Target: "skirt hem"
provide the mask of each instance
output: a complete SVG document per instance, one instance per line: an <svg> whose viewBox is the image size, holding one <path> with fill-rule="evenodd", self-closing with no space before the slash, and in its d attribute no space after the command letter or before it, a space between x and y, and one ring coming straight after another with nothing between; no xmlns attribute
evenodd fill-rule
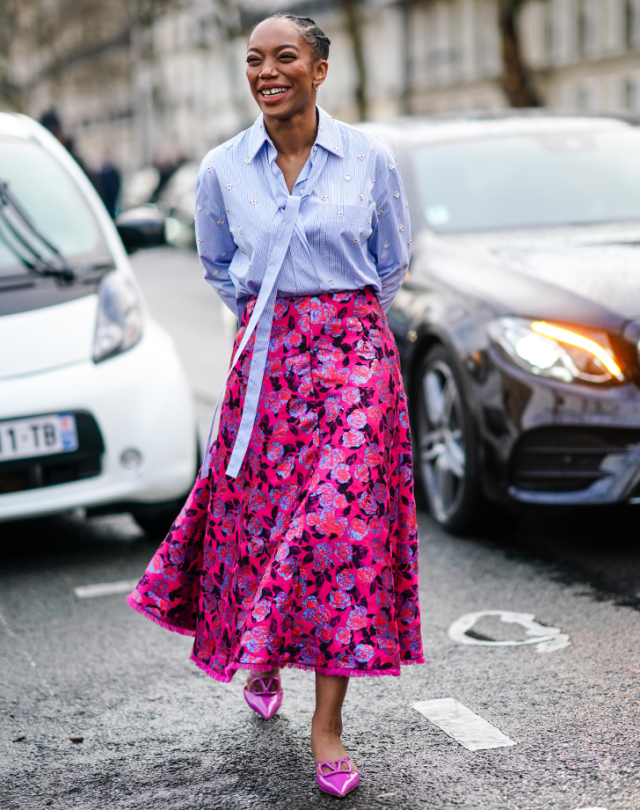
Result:
<svg viewBox="0 0 640 810"><path fill-rule="evenodd" d="M190 658L198 668L217 681L227 683L231 681L233 676L238 669L257 671L269 671L275 668L291 668L315 672L327 676L356 677L381 677L387 675L400 677L402 666L426 664L424 657L400 661L400 666L381 670L347 670L343 668L308 665L295 662L276 661L270 664L232 663L227 669L229 674L217 672L205 664L192 652ZM128 605L137 612L166 630L190 637L195 637L195 631L175 625L169 623L156 617L138 603L130 593L126 598Z"/></svg>
<svg viewBox="0 0 640 810"><path fill-rule="evenodd" d="M198 667L215 680L225 683L230 682L233 676L238 669L254 671L269 671L275 668L290 668L311 671L327 676L356 677L379 677L387 675L399 677L401 673L401 666L427 663L423 657L415 659L401 661L400 666L381 670L355 670L333 667L326 667L302 664L297 662L289 662L275 661L269 664L232 663L227 669L228 673L220 673L205 664L192 653L190 658Z"/></svg>
<svg viewBox="0 0 640 810"><path fill-rule="evenodd" d="M156 617L138 603L131 593L126 598L128 605L146 618L167 630L186 636L195 637L195 630L191 630L175 625L169 623Z"/></svg>

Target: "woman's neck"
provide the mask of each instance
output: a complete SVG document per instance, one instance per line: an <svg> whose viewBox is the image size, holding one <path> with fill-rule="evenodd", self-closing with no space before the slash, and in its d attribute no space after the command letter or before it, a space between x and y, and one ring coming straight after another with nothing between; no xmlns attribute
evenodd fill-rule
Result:
<svg viewBox="0 0 640 810"><path fill-rule="evenodd" d="M318 117L315 103L308 109L303 110L284 120L264 116L264 123L268 133L279 155L286 157L293 157L309 153L316 139L318 123Z"/></svg>

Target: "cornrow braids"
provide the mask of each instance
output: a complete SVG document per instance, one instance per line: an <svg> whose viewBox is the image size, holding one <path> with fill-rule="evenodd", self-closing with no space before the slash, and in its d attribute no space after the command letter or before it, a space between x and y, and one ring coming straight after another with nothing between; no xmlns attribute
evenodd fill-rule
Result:
<svg viewBox="0 0 640 810"><path fill-rule="evenodd" d="M264 19L285 19L291 21L299 31L302 38L312 49L312 56L315 62L317 59L328 60L329 54L330 40L319 27L311 17L300 16L285 12L277 12Z"/></svg>

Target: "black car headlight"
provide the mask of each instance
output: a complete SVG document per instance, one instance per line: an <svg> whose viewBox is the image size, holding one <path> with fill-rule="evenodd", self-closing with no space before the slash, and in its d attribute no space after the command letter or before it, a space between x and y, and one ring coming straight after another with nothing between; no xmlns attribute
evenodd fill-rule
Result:
<svg viewBox="0 0 640 810"><path fill-rule="evenodd" d="M99 303L93 349L93 361L99 362L122 352L132 347L140 340L143 330L143 316L141 304L134 284L121 273L111 272L102 279L99 289Z"/></svg>
<svg viewBox="0 0 640 810"><path fill-rule="evenodd" d="M504 317L491 322L488 328L490 338L517 366L533 374L566 382L608 383L625 381L624 375L614 356L605 333L590 333L589 337L566 327L546 322L513 317Z"/></svg>

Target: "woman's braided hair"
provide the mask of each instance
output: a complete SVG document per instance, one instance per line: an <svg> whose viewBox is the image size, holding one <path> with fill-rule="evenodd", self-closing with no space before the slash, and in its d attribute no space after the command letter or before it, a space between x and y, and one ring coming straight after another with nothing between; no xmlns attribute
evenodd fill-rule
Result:
<svg viewBox="0 0 640 810"><path fill-rule="evenodd" d="M299 31L303 40L312 48L312 56L314 60L320 59L327 60L329 55L330 40L319 27L314 20L309 17L300 16L284 12L277 12L265 19L285 19L291 21Z"/></svg>

